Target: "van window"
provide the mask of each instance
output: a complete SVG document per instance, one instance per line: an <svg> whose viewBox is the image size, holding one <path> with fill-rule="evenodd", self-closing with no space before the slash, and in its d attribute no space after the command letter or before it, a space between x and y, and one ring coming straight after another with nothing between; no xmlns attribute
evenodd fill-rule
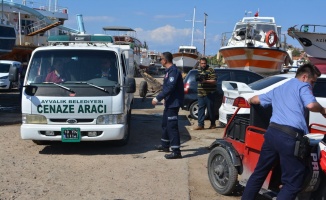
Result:
<svg viewBox="0 0 326 200"><path fill-rule="evenodd" d="M56 65L61 66L61 72L58 77L62 77L62 81L61 84L79 82L86 82L100 86L111 86L119 82L119 62L118 57L114 51L90 50L73 50L56 50L36 51L32 59L27 76L28 84L37 84L47 82L51 82L47 76L53 75L53 71L57 76Z"/></svg>

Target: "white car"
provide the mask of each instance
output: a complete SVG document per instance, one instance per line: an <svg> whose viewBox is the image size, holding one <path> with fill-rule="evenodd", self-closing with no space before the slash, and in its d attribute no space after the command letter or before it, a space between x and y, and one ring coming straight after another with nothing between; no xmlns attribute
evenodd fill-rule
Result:
<svg viewBox="0 0 326 200"><path fill-rule="evenodd" d="M232 115L241 103L248 103L247 100L255 95L263 94L286 82L295 77L295 73L289 73L287 74L282 74L271 76L265 78L252 83L248 85L240 82L224 81L222 83L222 88L224 95L221 107L219 109L219 121L221 125L227 124L228 118L232 116ZM324 107L326 107L326 74L322 74L317 80L313 88L313 93L319 103ZM309 124L314 123L322 124L326 124L326 119L319 113L314 112L310 112L309 117ZM250 114L250 108L243 108L239 110L238 114ZM241 96L243 98L237 98Z"/></svg>
<svg viewBox="0 0 326 200"><path fill-rule="evenodd" d="M10 82L9 79L9 70L11 66L13 66L19 69L21 67L21 63L16 61L6 60L0 60L0 89L10 90L14 85L13 84L15 83Z"/></svg>

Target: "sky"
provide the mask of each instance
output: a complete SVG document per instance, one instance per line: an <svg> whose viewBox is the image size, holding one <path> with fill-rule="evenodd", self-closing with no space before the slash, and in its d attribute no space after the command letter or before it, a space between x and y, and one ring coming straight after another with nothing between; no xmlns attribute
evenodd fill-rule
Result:
<svg viewBox="0 0 326 200"><path fill-rule="evenodd" d="M277 24L282 27L282 32L286 37L287 43L299 48L302 48L298 42L287 35L287 29L295 25L300 26L307 23L325 25L326 10L325 12L326 0L275 0L271 1L263 0L160 0L91 0L58 0L58 6L68 8L69 18L64 25L70 28L78 29L76 17L80 13L83 17L84 26L87 34L100 34L104 32L102 28L106 26L123 26L132 28L136 31L138 39L142 42L146 41L149 50L160 52L169 51L173 53L177 52L179 45L191 45L193 31L193 45L197 47L199 52L203 53L204 47L204 35L205 37L205 55L216 55L220 47L222 33L232 31L236 22L240 20L245 16L252 16L259 10L259 16L266 17L274 17ZM205 14L207 14L206 21L206 28L204 28ZM192 23L195 8L195 24Z"/></svg>

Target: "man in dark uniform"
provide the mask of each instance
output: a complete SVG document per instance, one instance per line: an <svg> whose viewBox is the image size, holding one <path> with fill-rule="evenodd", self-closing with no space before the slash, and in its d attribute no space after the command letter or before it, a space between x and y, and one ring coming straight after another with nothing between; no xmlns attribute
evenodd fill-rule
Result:
<svg viewBox="0 0 326 200"><path fill-rule="evenodd" d="M161 145L154 146L157 150L165 152L169 152L169 148L171 147L172 153L170 154L166 154L165 157L167 159L175 159L182 158L180 148L180 138L178 126L178 114L179 110L183 103L184 99L184 94L183 81L181 73L173 63L172 61L173 57L170 52L164 52L160 59L161 64L166 68L164 80L163 85L163 90L152 100L152 104L155 105L159 102L164 99L164 109L162 123L162 130Z"/></svg>

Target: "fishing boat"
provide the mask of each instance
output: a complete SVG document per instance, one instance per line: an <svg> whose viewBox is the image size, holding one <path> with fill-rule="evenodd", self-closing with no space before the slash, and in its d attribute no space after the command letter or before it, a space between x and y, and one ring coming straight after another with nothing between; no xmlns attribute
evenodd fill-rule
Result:
<svg viewBox="0 0 326 200"><path fill-rule="evenodd" d="M24 0L20 1L16 0L12 0L8 1L2 0L2 7L0 14L6 16L7 23L12 25L17 33L15 39L14 46L11 52L1 55L0 59L13 60L24 62L27 62L33 50L40 46L46 46L48 36L53 35L67 35L75 33L79 33L79 31L64 26L64 21L68 19L68 9L65 7L60 7L57 0L52 1L48 0L28 1ZM1 30L0 34L4 34Z"/></svg>
<svg viewBox="0 0 326 200"><path fill-rule="evenodd" d="M227 67L248 70L264 75L270 75L282 73L283 66L288 66L292 61L290 51L287 51L287 46L285 36L282 42L281 27L276 24L274 17L259 17L257 13L254 17L245 17L240 21L236 23L233 32L222 33L222 43L219 52L222 56L227 66Z"/></svg>
<svg viewBox="0 0 326 200"><path fill-rule="evenodd" d="M309 61L317 67L318 67L321 72L325 74L326 72L326 25L302 24L304 25L301 25L300 29L296 29L295 26L289 28L288 31L288 35L297 40L307 54Z"/></svg>
<svg viewBox="0 0 326 200"><path fill-rule="evenodd" d="M178 51L178 52L173 54L173 62L182 72L186 73L192 69L198 66L198 62L200 58L201 54L198 52L197 47L193 45L194 26L195 18L195 7L194 10L192 22L192 34L191 45L183 45L179 46Z"/></svg>
<svg viewBox="0 0 326 200"><path fill-rule="evenodd" d="M200 55L195 46L180 46L178 52L173 54L173 63L180 69L184 72L186 73L198 65L198 61L200 57Z"/></svg>

